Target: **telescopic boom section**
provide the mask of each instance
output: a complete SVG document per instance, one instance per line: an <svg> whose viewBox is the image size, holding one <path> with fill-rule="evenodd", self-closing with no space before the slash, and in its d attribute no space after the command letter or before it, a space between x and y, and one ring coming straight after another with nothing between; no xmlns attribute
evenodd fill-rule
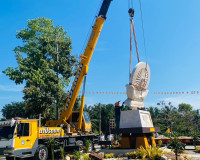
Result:
<svg viewBox="0 0 200 160"><path fill-rule="evenodd" d="M79 67L74 80L73 84L66 102L61 115L60 120L68 120L68 119L70 116L80 89L82 83L85 75L87 74L88 68L89 63L96 45L100 34L105 20L108 9L112 0L104 0L101 7L100 11L93 27L92 26L92 31L88 42L85 50L84 54L80 56L81 60Z"/></svg>

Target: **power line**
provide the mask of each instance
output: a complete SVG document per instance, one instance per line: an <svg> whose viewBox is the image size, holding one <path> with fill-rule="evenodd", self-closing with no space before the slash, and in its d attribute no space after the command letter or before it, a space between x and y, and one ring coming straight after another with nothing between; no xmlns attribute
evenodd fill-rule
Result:
<svg viewBox="0 0 200 160"><path fill-rule="evenodd" d="M143 39L145 51L146 61L147 63L147 56L146 45L146 41L144 28L143 15L142 8L142 4L141 0L139 0L140 7L141 19L142 25L143 35Z"/></svg>

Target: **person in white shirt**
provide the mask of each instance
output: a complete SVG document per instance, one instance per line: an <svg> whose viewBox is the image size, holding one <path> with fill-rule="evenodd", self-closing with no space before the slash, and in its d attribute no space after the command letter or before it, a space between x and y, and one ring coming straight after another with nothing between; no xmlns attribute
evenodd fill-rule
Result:
<svg viewBox="0 0 200 160"><path fill-rule="evenodd" d="M109 133L107 137L108 141L113 141L114 138L113 137L111 133Z"/></svg>
<svg viewBox="0 0 200 160"><path fill-rule="evenodd" d="M102 131L102 134L100 136L100 141L105 141L105 137Z"/></svg>
<svg viewBox="0 0 200 160"><path fill-rule="evenodd" d="M107 140L110 141L111 141L111 144L114 139L110 131L109 134L107 136ZM111 148L111 145L109 145L109 148Z"/></svg>

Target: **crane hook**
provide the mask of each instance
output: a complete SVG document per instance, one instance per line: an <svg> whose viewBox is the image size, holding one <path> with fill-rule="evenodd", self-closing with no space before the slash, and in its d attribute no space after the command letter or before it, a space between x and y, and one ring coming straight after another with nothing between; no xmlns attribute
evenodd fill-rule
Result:
<svg viewBox="0 0 200 160"><path fill-rule="evenodd" d="M129 14L132 19L134 16L134 12L135 12L133 8L130 8L128 11Z"/></svg>

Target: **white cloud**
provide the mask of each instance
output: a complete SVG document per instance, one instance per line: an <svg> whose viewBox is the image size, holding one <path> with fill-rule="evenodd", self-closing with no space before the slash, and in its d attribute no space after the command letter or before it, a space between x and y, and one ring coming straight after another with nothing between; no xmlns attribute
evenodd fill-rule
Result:
<svg viewBox="0 0 200 160"><path fill-rule="evenodd" d="M23 85L0 85L0 91L4 91L17 92L21 92L23 89Z"/></svg>
<svg viewBox="0 0 200 160"><path fill-rule="evenodd" d="M167 101L168 102L172 102L172 105L177 106L182 103L190 104L192 106L196 109L200 109L200 95L182 95L184 96L171 97L160 99L161 100Z"/></svg>
<svg viewBox="0 0 200 160"><path fill-rule="evenodd" d="M88 106L93 105L97 103L94 99L94 98L87 96L87 98L85 100L85 104Z"/></svg>
<svg viewBox="0 0 200 160"><path fill-rule="evenodd" d="M10 100L12 98L7 96L2 97L4 96L0 96L0 100Z"/></svg>
<svg viewBox="0 0 200 160"><path fill-rule="evenodd" d="M152 106L153 107L154 107L158 104L155 102L148 102L144 101L144 106L147 107L147 108Z"/></svg>

